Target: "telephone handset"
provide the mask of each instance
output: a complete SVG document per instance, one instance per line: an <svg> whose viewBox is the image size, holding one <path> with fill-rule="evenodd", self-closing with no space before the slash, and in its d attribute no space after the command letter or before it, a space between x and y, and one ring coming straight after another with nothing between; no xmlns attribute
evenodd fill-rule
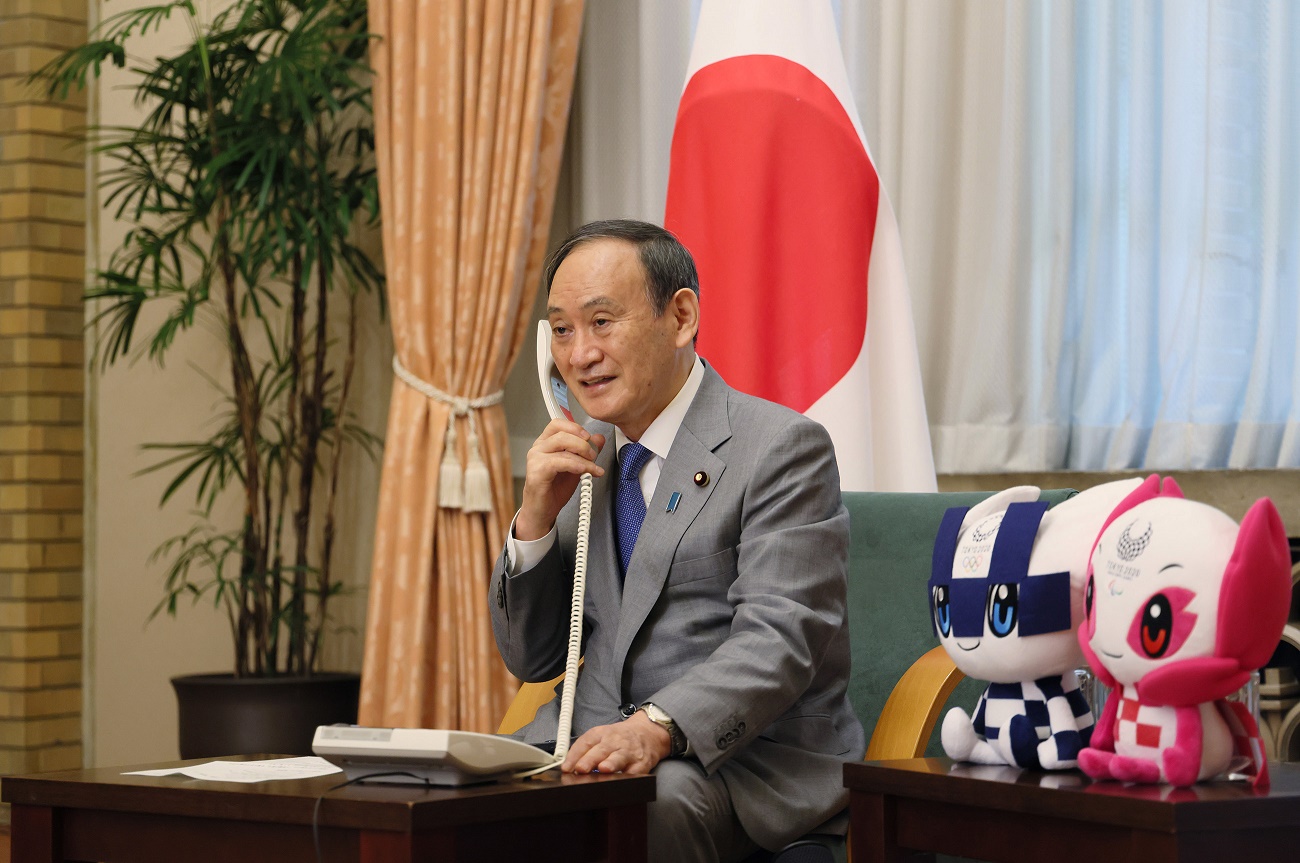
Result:
<svg viewBox="0 0 1300 863"><path fill-rule="evenodd" d="M585 583L592 502L592 475L584 472L579 483L579 505L568 645L557 727L555 757L562 760L567 753L570 741L573 707L581 648ZM574 420L570 407L568 389L554 362L551 350L551 329L548 321L543 320L538 323L536 351L540 388L550 416L554 419L564 418Z"/></svg>
<svg viewBox="0 0 1300 863"><path fill-rule="evenodd" d="M536 346L538 376L542 395L550 416L554 419L565 418L572 421L574 416L569 406L569 397L567 385L556 367L551 351L551 332L549 323L544 320L538 322Z"/></svg>

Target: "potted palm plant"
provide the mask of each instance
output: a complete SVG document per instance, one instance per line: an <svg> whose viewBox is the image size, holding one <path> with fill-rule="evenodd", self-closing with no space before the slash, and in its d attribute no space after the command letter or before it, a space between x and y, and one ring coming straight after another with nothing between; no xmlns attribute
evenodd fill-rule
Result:
<svg viewBox="0 0 1300 863"><path fill-rule="evenodd" d="M360 234L378 219L368 78L366 0L236 0L206 21L191 0L173 0L106 18L87 43L60 55L38 74L56 96L84 86L107 63L132 67L136 102L146 113L139 125L93 129L106 201L132 227L87 291L99 332L94 361L100 369L143 351L160 365L175 342L204 322L221 332L226 366L212 379L223 391L225 410L205 440L144 444L159 456L151 469L170 473L161 504L192 494L198 507L194 524L155 552L167 571L164 595L154 612L176 613L182 598L211 602L228 616L234 662L230 673L177 678L182 758L252 751L306 751L315 723L355 720L358 677L320 673L320 647L341 582L331 570L341 455L350 446L375 454L379 440L352 421L349 409L356 358L358 302L383 302L383 274L360 244ZM187 23L189 37L178 52L148 61L128 60L128 49L175 16ZM234 495L243 503L236 523L216 523L213 506ZM324 715L294 719L293 710L316 701L325 705ZM165 307L160 324L143 324L146 303ZM252 708L251 719L224 710ZM317 693L341 685L341 695Z"/></svg>

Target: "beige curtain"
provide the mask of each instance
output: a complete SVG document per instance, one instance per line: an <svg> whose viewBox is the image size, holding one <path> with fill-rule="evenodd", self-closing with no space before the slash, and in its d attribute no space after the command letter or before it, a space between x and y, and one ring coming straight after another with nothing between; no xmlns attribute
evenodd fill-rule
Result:
<svg viewBox="0 0 1300 863"><path fill-rule="evenodd" d="M387 431L366 631L360 714L362 724L494 730L515 687L494 650L486 604L488 575L514 511L506 424L499 403L454 418L456 469L470 458L469 438L475 434L490 483L490 512L469 512L439 504L439 480L453 399L490 401L499 393L525 339L548 233L574 76L583 2L579 0L371 0L376 129L385 258L397 359L410 376L395 381Z"/></svg>

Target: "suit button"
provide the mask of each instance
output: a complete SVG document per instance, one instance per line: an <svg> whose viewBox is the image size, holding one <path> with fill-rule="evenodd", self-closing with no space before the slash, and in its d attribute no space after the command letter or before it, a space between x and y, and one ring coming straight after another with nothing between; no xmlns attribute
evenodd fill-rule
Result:
<svg viewBox="0 0 1300 863"><path fill-rule="evenodd" d="M503 609L505 606L504 588L503 584L499 584L496 598L498 607Z"/></svg>
<svg viewBox="0 0 1300 863"><path fill-rule="evenodd" d="M626 703L621 705L619 709L621 714L625 718L631 717L637 711L637 706L632 703Z"/></svg>

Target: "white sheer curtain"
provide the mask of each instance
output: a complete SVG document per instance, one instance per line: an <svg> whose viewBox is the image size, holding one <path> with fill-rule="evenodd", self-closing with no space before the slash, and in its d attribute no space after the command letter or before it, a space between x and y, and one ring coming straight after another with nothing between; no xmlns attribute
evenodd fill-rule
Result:
<svg viewBox="0 0 1300 863"><path fill-rule="evenodd" d="M911 284L937 468L942 472L1155 469L1300 466L1300 50L1300 5L1283 0L1031 2L952 2L948 0L838 0L842 42L873 156L897 210ZM699 0L613 1L589 5L575 114L575 212L580 219L625 215L661 220L671 130Z"/></svg>

